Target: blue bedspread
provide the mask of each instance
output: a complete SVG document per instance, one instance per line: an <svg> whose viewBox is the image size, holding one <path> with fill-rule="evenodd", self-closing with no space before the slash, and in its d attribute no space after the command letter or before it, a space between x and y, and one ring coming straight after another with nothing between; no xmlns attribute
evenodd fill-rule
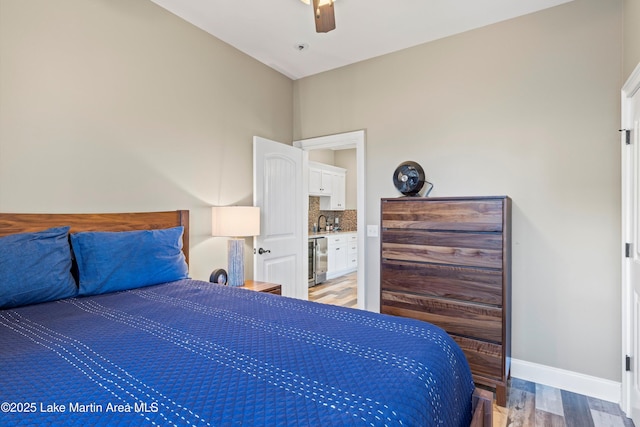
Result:
<svg viewBox="0 0 640 427"><path fill-rule="evenodd" d="M0 425L128 426L137 425L248 426L322 426L345 425L468 426L471 414L472 377L461 349L439 328L419 321L330 306L192 280L181 281L112 294L59 301L0 311Z"/></svg>

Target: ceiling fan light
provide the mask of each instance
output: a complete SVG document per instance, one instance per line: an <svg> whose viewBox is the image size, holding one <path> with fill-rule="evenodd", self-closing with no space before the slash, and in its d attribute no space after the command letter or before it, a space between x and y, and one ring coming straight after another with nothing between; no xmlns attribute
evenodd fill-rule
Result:
<svg viewBox="0 0 640 427"><path fill-rule="evenodd" d="M335 21L334 9L332 0L313 0L314 15L316 30L316 32L321 33L326 33L335 29L336 28Z"/></svg>

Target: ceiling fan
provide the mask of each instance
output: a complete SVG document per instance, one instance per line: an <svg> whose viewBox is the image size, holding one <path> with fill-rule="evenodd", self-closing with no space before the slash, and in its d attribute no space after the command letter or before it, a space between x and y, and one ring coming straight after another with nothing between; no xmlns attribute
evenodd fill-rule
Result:
<svg viewBox="0 0 640 427"><path fill-rule="evenodd" d="M315 21L316 32L321 33L326 33L336 28L335 24L334 5L334 0L313 0L313 9ZM300 0L307 4L311 4L311 0Z"/></svg>

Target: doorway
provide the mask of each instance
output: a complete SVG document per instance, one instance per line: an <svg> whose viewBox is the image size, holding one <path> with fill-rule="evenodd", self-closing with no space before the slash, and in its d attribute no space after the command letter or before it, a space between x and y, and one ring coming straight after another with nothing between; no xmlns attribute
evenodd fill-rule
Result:
<svg viewBox="0 0 640 427"><path fill-rule="evenodd" d="M305 154L303 158L303 175L307 177L309 156L309 151L322 149L335 150L355 150L357 190L356 200L357 246L357 256L358 260L356 278L357 308L364 309L366 305L365 282L365 232L365 179L365 130L350 132L294 141L293 145L302 149ZM306 201L309 198L307 180L303 186L303 197ZM309 222L309 211L307 207L303 221Z"/></svg>

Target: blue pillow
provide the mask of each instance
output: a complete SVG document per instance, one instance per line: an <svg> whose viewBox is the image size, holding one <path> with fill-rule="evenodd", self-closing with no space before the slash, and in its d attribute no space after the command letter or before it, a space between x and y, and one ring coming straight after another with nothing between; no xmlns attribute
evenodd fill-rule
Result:
<svg viewBox="0 0 640 427"><path fill-rule="evenodd" d="M166 229L119 232L80 232L71 235L71 240L78 267L79 279L79 295L94 295L142 287L188 278L188 269L182 249L183 226Z"/></svg>
<svg viewBox="0 0 640 427"><path fill-rule="evenodd" d="M7 308L36 303L49 301L76 296L77 292L77 286L71 272L72 260L68 237L69 227L57 227L42 231L30 233L21 233L0 237L0 308Z"/></svg>

